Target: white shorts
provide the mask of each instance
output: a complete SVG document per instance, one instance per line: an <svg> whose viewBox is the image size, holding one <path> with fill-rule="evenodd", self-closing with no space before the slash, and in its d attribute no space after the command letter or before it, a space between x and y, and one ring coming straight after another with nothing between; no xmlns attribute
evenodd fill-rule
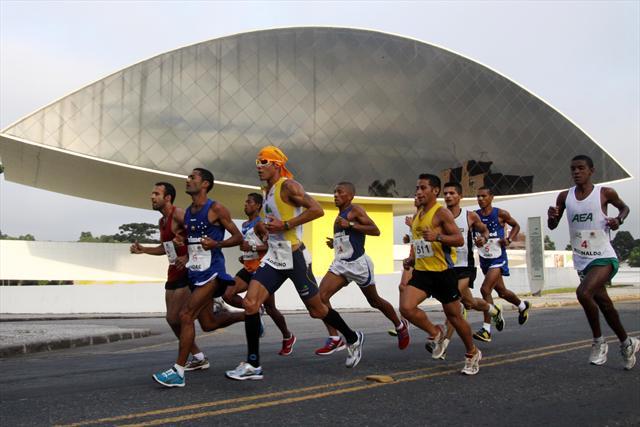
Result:
<svg viewBox="0 0 640 427"><path fill-rule="evenodd" d="M359 287L366 287L370 285L375 285L373 263L368 255L364 254L359 258L352 261L338 260L334 260L329 268L329 272L342 277L346 279L348 284L353 280Z"/></svg>

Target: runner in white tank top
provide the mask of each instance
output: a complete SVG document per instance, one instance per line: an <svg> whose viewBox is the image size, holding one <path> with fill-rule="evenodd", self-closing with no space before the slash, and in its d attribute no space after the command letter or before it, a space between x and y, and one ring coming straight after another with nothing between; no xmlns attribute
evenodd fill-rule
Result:
<svg viewBox="0 0 640 427"><path fill-rule="evenodd" d="M625 369L630 370L636 363L636 354L640 349L640 340L628 336L619 318L617 311L608 295L605 285L616 274L618 267L618 260L609 241L609 230L617 230L629 213L629 208L619 197L615 190L609 187L596 186L592 182L594 167L592 159L587 156L580 155L573 158L571 162L571 173L575 186L560 193L557 198L556 205L548 208L548 227L552 230L556 228L566 208L570 231L571 243L574 254L574 263L581 280L576 292L578 299L586 314L594 339L590 356L590 364L603 365L607 359L608 346L602 336L599 318L600 311L621 342L621 352ZM620 211L616 217L607 217L607 208L610 203Z"/></svg>

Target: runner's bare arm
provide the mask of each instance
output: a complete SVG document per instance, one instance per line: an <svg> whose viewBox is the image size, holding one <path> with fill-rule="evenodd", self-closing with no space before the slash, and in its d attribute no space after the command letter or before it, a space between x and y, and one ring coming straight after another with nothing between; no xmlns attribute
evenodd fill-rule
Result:
<svg viewBox="0 0 640 427"><path fill-rule="evenodd" d="M621 200L616 191L612 188L608 187L604 187L603 190L605 200L605 204L611 204L618 209L619 213L616 217L608 217L607 222L611 230L617 230L624 221L624 220L628 215L630 211L629 207Z"/></svg>
<svg viewBox="0 0 640 427"><path fill-rule="evenodd" d="M548 217L547 222L548 228L552 230L557 227L565 209L565 204L568 191L566 190L558 194L556 201L555 206L549 206L547 214Z"/></svg>
<svg viewBox="0 0 640 427"><path fill-rule="evenodd" d="M239 245L243 239L241 233L231 219L228 209L219 203L215 203L211 207L208 214L208 218L213 223L218 222L232 235L228 238L221 241L216 241L208 237L204 237L201 243L204 249L209 250L217 247L220 248L230 247Z"/></svg>
<svg viewBox="0 0 640 427"><path fill-rule="evenodd" d="M380 231L377 226L362 207L358 205L354 205L348 216L349 219L345 219L339 216L337 217L336 222L338 225L344 229L352 229L367 235L378 236L380 235ZM349 226L351 221L354 226Z"/></svg>
<svg viewBox="0 0 640 427"><path fill-rule="evenodd" d="M300 184L293 180L287 180L282 184L281 196L284 201L296 207L300 207L304 208L303 213L293 218L280 220L268 215L269 221L266 226L270 232L281 232L285 230L284 222L286 221L289 228L292 228L314 220L324 215L324 211L318 202L306 193Z"/></svg>
<svg viewBox="0 0 640 427"><path fill-rule="evenodd" d="M503 223L508 224L511 228L508 236L504 239L502 241L503 246L508 246L517 236L520 230L520 227L517 221L512 217L508 211L500 209L498 214L500 219Z"/></svg>
<svg viewBox="0 0 640 427"><path fill-rule="evenodd" d="M488 241L489 235L489 231L485 224L481 220L477 213L468 210L468 217L469 223L471 228L479 234L475 240L476 245L479 247L483 245Z"/></svg>

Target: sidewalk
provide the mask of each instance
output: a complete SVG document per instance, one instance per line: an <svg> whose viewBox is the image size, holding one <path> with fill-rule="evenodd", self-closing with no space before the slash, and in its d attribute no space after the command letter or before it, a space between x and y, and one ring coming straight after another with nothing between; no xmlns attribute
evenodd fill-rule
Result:
<svg viewBox="0 0 640 427"><path fill-rule="evenodd" d="M54 350L106 343L149 336L151 331L147 329L128 329L112 326L90 324L90 319L110 319L164 317L164 313L148 313L126 314L113 313L111 314L95 314L62 315L42 314L6 314L0 315L0 357L14 356L22 354ZM529 301L534 309L570 306L579 306L574 291L565 293L549 293L538 297L521 295L520 297ZM612 301L616 302L633 301L640 301L640 284L626 286L617 286L607 289ZM441 311L441 305L436 301L429 298L422 307L427 311L434 312ZM507 310L516 310L512 305L497 299ZM68 320L83 320L88 320L81 324L68 322ZM369 308L358 310L342 310L351 312L366 311L372 310Z"/></svg>

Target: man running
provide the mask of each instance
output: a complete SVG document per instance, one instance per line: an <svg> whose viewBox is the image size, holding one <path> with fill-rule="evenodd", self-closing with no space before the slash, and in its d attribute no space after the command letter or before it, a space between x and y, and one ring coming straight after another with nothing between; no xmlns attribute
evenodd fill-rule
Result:
<svg viewBox="0 0 640 427"><path fill-rule="evenodd" d="M246 291L252 278L268 248L266 241L268 234L260 216L263 203L263 196L258 193L249 193L245 202L244 211L248 218L242 225L241 229L244 241L239 245L242 252L241 261L244 267L237 272L235 278L235 286L228 286L223 297L225 302L237 308L243 308L243 300L238 294ZM265 309L281 332L283 337L281 349L279 355L286 356L292 353L296 338L289 330L284 317L275 304L275 295L270 295L264 304Z"/></svg>
<svg viewBox="0 0 640 427"><path fill-rule="evenodd" d="M373 264L369 256L365 254L365 241L366 235L379 236L380 232L376 224L367 214L364 208L352 203L355 193L355 186L349 182L339 182L334 189L334 203L339 209L339 213L334 222L334 238L327 238L327 245L334 250L335 258L328 271L320 283L320 297L327 306L331 307L330 298L343 287L354 281L360 288L370 306L379 310L391 321L397 332L398 345L401 350L406 348L410 341L407 322L399 319L392 305L378 295L375 284ZM336 329L326 324L329 335L324 346L314 351L318 355L328 355L345 348L345 344Z"/></svg>
<svg viewBox="0 0 640 427"><path fill-rule="evenodd" d="M310 258L300 238L302 231L301 225L324 215L321 205L305 192L302 185L292 179L292 174L285 166L288 159L278 147L268 146L260 151L256 160L259 179L266 182L266 194L264 206L266 228L269 234L268 242L268 250L250 283L244 302L246 316L245 320L248 354L246 362L241 362L235 369L226 372L226 377L237 380L258 380L263 378L263 371L260 364L259 349L259 310L270 294L274 294L286 279L291 279L299 295L312 317L321 319L341 332L348 343L347 367L355 367L361 359L364 336L362 332L350 329L338 313L324 304L320 298L317 285L312 272Z"/></svg>
<svg viewBox="0 0 640 427"><path fill-rule="evenodd" d="M479 370L479 363L482 357L480 350L474 345L470 327L462 315L456 274L453 269L456 252L454 247L463 245L464 241L451 213L436 201L440 191L440 180L437 176L429 174L421 174L418 179L415 193L418 204L418 210L412 222L412 245L411 254L403 263L405 270L413 266L414 270L407 286L400 296L400 313L413 324L430 334L428 345L432 346L434 354L442 354L442 346L445 336L443 325L434 325L423 310L417 306L428 297L432 296L441 303L447 319L453 326L465 345L465 366L461 372L467 375L476 375Z"/></svg>
<svg viewBox="0 0 640 427"><path fill-rule="evenodd" d="M477 192L477 201L480 208L476 212L489 231L489 239L479 250L480 266L485 277L481 287L481 293L484 300L489 304L493 304L492 292L494 288L500 297L517 307L519 312L518 321L520 325L525 324L528 319L530 307L530 303L519 299L516 294L506 288L502 277L510 275L508 265L506 249L516 237L519 232L520 227L516 220L506 210L492 207L492 203L494 196L491 189L487 187L481 187ZM488 311L484 311L484 325L472 336L476 339L486 342L491 342L491 317ZM496 330L501 331L505 322L496 322ZM506 223L511 227L509 235L505 238L505 227Z"/></svg>
<svg viewBox="0 0 640 427"><path fill-rule="evenodd" d="M489 231L475 212L461 209L460 204L462 197L462 186L456 182L446 182L443 187L444 199L446 206L453 215L456 224L464 239L464 245L456 247L456 260L454 267L458 282L458 286L462 299L462 303L466 310L474 310L488 313L493 319L498 330L503 330L504 320L500 306L491 304L480 298L474 298L471 292L476 275L476 270L473 251L473 245L481 247L488 241ZM447 321L447 334L442 346L442 355L435 354L434 357L445 358L447 348L454 330L451 324Z"/></svg>
<svg viewBox="0 0 640 427"><path fill-rule="evenodd" d="M192 198L192 204L186 209L184 219L187 241L188 260L187 265L192 291L180 312L180 323L179 352L176 362L172 368L153 375L154 380L167 387L184 387L185 383L184 373L188 355L195 338L195 329L194 322L196 317L204 330L211 330L243 320L243 313L213 312L213 298L221 297L229 284L233 284L233 279L225 271L224 257L220 248L238 246L242 240L242 235L233 222L226 207L219 203L208 198L207 195L214 185L214 178L211 172L202 168L195 168L188 177L186 184L186 191ZM230 238L224 239L225 231L230 232ZM176 243L184 243L180 236Z"/></svg>
<svg viewBox="0 0 640 427"><path fill-rule="evenodd" d="M573 157L570 165L571 173L575 186L560 193L557 198L556 205L548 208L548 227L552 230L556 228L566 208L573 253L573 262L580 278L580 284L576 291L577 297L584 310L593 335L593 342L589 360L592 365L603 365L607 360L608 346L602 335L599 318L600 310L605 319L620 341L620 348L625 370L631 370L636 362L636 354L640 349L640 340L628 336L621 322L617 311L607 292L605 284L612 279L617 272L619 264L616 254L610 243L609 230L617 230L629 214L629 208L620 198L613 188L592 184L592 176L595 169L592 159L584 154ZM619 211L616 217L607 217L608 204L612 205Z"/></svg>
<svg viewBox="0 0 640 427"><path fill-rule="evenodd" d="M175 187L167 182L159 182L154 185L151 195L151 201L153 210L159 211L162 215L159 221L159 225L161 244L155 247L145 247L136 242L130 246L130 252L134 254L167 255L169 263L165 288L166 320L178 339L180 335L180 310L190 295L188 272L184 265L187 260L187 250L185 246L175 247L173 241L176 236L184 236L184 210L173 205L176 195ZM190 352L193 357L185 366L185 371L201 369L208 369L210 365L204 354L194 342Z"/></svg>

